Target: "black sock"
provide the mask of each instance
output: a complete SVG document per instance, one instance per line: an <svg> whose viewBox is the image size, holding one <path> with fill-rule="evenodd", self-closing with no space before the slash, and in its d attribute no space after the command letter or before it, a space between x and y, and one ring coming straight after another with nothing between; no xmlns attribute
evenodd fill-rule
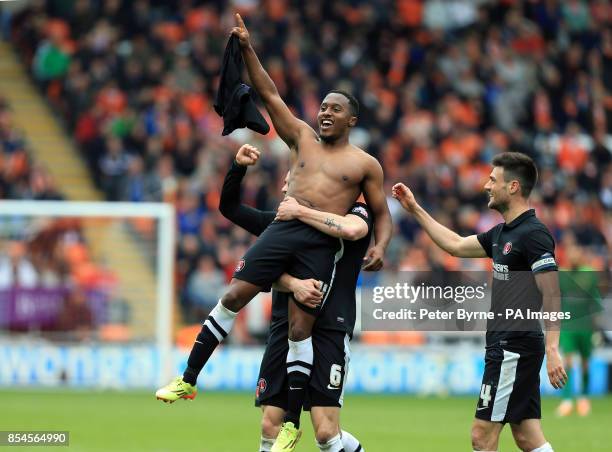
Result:
<svg viewBox="0 0 612 452"><path fill-rule="evenodd" d="M294 371L288 374L288 402L287 411L285 415L284 422L292 422L296 428L299 428L300 421L300 417L310 376L298 371Z"/></svg>
<svg viewBox="0 0 612 452"><path fill-rule="evenodd" d="M212 316L211 314L206 321L197 337L188 359L187 366L183 375L183 380L191 385L195 385L199 374L206 363L220 342L219 338L223 339L227 336L227 332L222 329Z"/></svg>
<svg viewBox="0 0 612 452"><path fill-rule="evenodd" d="M582 378L582 392L581 390L582 395L587 396L589 393L589 377L590 377L588 368L583 369Z"/></svg>

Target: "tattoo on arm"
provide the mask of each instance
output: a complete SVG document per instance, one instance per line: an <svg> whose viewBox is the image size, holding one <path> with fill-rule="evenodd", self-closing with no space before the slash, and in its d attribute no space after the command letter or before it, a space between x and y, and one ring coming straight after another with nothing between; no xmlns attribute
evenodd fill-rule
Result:
<svg viewBox="0 0 612 452"><path fill-rule="evenodd" d="M326 218L324 224L328 226L333 229L334 228L335 228L339 231L343 230L342 229L342 226L331 218Z"/></svg>

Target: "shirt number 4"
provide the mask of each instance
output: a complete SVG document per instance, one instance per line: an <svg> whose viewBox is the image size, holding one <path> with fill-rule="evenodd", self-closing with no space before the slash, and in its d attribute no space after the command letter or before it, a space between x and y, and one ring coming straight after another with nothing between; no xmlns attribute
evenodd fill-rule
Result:
<svg viewBox="0 0 612 452"><path fill-rule="evenodd" d="M482 401L482 406L484 407L488 407L491 400L491 385L483 384L481 388L480 397Z"/></svg>

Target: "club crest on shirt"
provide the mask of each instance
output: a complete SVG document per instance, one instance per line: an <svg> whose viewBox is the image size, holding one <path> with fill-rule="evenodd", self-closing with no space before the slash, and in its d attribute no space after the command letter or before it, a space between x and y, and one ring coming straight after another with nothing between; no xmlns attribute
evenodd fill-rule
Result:
<svg viewBox="0 0 612 452"><path fill-rule="evenodd" d="M362 206L355 206L351 211L351 213L354 213L359 214L365 217L366 218L368 218L368 213L366 209Z"/></svg>
<svg viewBox="0 0 612 452"><path fill-rule="evenodd" d="M241 259L238 263L235 268L235 271L236 273L241 271L245 266L245 260L243 259Z"/></svg>
<svg viewBox="0 0 612 452"><path fill-rule="evenodd" d="M260 378L257 384L256 393L256 397L258 397L262 394L267 390L267 382L264 378Z"/></svg>
<svg viewBox="0 0 612 452"><path fill-rule="evenodd" d="M506 242L503 248L503 252L502 250L503 255L505 255L509 254L512 248L512 243L510 242Z"/></svg>

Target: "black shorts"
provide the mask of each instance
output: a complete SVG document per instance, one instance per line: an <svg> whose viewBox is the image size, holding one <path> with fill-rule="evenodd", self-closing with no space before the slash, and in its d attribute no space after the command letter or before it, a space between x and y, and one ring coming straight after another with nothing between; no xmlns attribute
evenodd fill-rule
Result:
<svg viewBox="0 0 612 452"><path fill-rule="evenodd" d="M485 355L485 368L478 402L475 415L479 419L495 422L518 424L525 419L541 419L540 382L540 371L544 356L544 343L542 338L532 337L499 342L487 347Z"/></svg>
<svg viewBox="0 0 612 452"><path fill-rule="evenodd" d="M271 327L262 359L257 384L255 396L255 406L267 405L276 406L286 410L287 408L287 369L286 362L288 350L288 322L282 322L281 324Z"/></svg>
<svg viewBox="0 0 612 452"><path fill-rule="evenodd" d="M304 410L309 410L311 406L341 407L343 402L344 388L350 356L349 339L343 331L319 330L313 331L313 342L314 360L309 389L305 402ZM287 410L287 383L286 360L288 349L288 329L280 327L272 330L267 343L260 369L256 391L255 406L270 405Z"/></svg>
<svg viewBox="0 0 612 452"><path fill-rule="evenodd" d="M335 265L342 256L343 245L341 240L325 234L298 220L289 221L275 221L270 224L246 253L237 266L233 277L261 287L267 290L286 272L299 279L307 279L312 278L324 282L324 297L329 293L335 276Z"/></svg>

